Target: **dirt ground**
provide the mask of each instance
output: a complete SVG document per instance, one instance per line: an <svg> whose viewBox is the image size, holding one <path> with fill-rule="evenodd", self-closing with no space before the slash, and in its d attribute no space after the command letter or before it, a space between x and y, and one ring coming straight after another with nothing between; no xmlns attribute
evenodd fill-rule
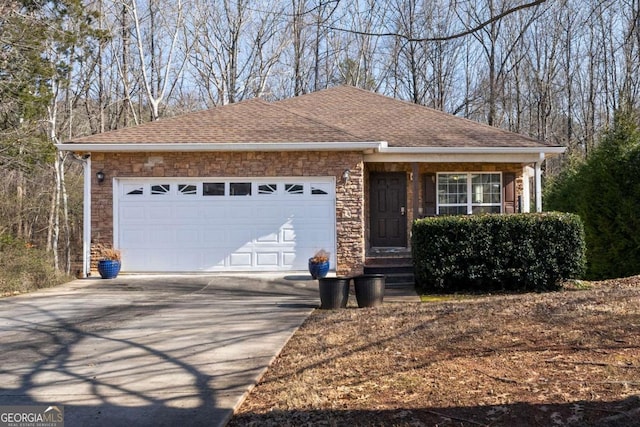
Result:
<svg viewBox="0 0 640 427"><path fill-rule="evenodd" d="M567 286L566 290L552 293L490 296L426 303L388 303L378 308L335 310L316 310L288 343L262 380L239 409L229 425L236 426L617 426L640 426L640 275L630 278L600 282L580 282Z"/></svg>

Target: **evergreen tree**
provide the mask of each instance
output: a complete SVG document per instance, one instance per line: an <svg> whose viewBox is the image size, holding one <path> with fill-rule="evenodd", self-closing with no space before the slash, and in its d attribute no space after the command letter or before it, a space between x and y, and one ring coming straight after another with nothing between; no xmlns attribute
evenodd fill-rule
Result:
<svg viewBox="0 0 640 427"><path fill-rule="evenodd" d="M591 279L622 277L640 274L640 186L640 131L637 117L628 112L617 111L611 129L604 133L596 148L590 153L585 162L568 168L548 187L546 197L546 209L567 211L579 214L584 222L586 235L588 266L587 274Z"/></svg>

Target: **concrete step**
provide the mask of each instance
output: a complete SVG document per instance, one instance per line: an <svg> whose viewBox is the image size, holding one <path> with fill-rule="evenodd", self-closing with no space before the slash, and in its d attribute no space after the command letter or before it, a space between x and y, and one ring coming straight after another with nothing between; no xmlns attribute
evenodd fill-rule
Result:
<svg viewBox="0 0 640 427"><path fill-rule="evenodd" d="M364 274L384 274L386 288L414 288L414 277L413 266L410 258L402 257L394 257L390 258L386 257L375 257L373 258L367 258L364 268Z"/></svg>

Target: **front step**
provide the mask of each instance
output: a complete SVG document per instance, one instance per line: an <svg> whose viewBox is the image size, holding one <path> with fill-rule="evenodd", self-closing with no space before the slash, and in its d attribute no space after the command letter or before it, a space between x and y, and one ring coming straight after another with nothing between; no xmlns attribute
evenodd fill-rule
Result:
<svg viewBox="0 0 640 427"><path fill-rule="evenodd" d="M365 263L364 270L364 274L384 274L386 278L385 283L387 288L400 288L409 287L413 288L415 286L413 266L411 258L403 257L377 257L367 257Z"/></svg>

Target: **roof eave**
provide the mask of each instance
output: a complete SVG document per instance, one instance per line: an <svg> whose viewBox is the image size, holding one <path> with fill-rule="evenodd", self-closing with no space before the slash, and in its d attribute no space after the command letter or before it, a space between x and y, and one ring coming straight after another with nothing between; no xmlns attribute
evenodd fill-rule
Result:
<svg viewBox="0 0 640 427"><path fill-rule="evenodd" d="M384 148L376 153L365 154L364 161L369 163L382 162L390 162L394 163L403 162L432 163L514 163L529 164L542 162L546 158L553 157L561 154L565 151L565 147L551 146L541 146L537 147L414 147L394 147Z"/></svg>
<svg viewBox="0 0 640 427"><path fill-rule="evenodd" d="M537 154L539 153L549 155L561 154L566 151L566 147L558 146L545 146L541 145L536 147L384 147L378 151L383 154L387 153L390 154Z"/></svg>
<svg viewBox="0 0 640 427"><path fill-rule="evenodd" d="M56 144L56 148L62 151L85 152L244 152L267 151L357 151L370 152L377 151L386 147L387 143L383 141L356 141L352 142L313 142L253 143L74 143Z"/></svg>

